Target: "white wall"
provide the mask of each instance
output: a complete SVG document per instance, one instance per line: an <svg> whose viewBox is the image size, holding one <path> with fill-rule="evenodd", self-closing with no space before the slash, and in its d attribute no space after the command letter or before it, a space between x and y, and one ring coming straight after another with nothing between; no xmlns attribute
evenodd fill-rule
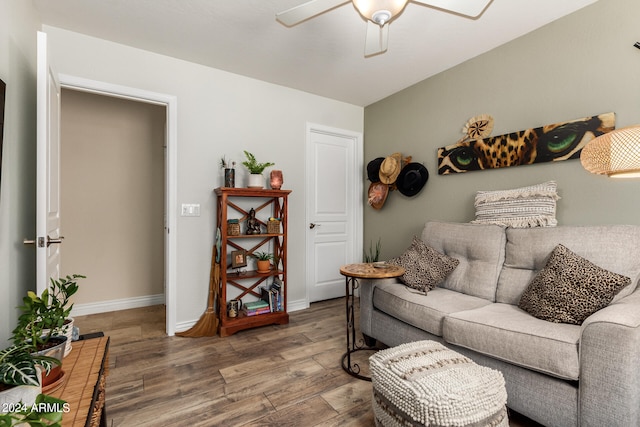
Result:
<svg viewBox="0 0 640 427"><path fill-rule="evenodd" d="M253 152L260 162L273 161L284 174L284 188L293 190L289 200L289 303L304 303L306 299L304 245L305 241L304 160L305 124L311 122L357 132L363 132L363 108L168 57L55 28L45 26L44 31L48 33L54 63L59 73L176 96L178 100L178 203L197 203L201 205L201 217L178 217L177 278L177 324L196 320L205 308L215 217L215 200L212 190L222 184L218 161L224 155L240 163L243 149ZM236 186L242 186L245 172L240 166L237 171Z"/></svg>
<svg viewBox="0 0 640 427"><path fill-rule="evenodd" d="M36 32L39 28L38 16L29 1L0 0L0 77L7 85L6 91L3 156L0 183L0 349L4 347L17 321L18 313L15 309L28 289L35 289L35 248L23 246L22 241L25 237L35 237L35 168L36 78Z"/></svg>

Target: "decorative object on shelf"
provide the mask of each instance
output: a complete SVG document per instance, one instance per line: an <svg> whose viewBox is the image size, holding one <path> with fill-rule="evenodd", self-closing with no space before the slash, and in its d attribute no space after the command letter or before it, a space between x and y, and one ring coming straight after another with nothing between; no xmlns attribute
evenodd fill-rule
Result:
<svg viewBox="0 0 640 427"><path fill-rule="evenodd" d="M281 222L280 218L276 218L270 217L267 223L267 233L270 234L279 234L280 232L280 226Z"/></svg>
<svg viewBox="0 0 640 427"><path fill-rule="evenodd" d="M594 138L611 131L615 128L615 113L605 113L597 116L588 117L510 133L494 137L470 139L438 149L438 171L440 175L531 164L544 162L559 161L578 158L583 147Z"/></svg>
<svg viewBox="0 0 640 427"><path fill-rule="evenodd" d="M270 185L272 189L279 190L281 189L283 182L283 175L281 170L272 170L270 173Z"/></svg>
<svg viewBox="0 0 640 427"><path fill-rule="evenodd" d="M263 171L268 167L276 165L271 162L259 163L253 154L245 150L244 149L244 153L247 159L241 163L247 168L251 175L249 177L249 188L264 188L264 178L262 175Z"/></svg>
<svg viewBox="0 0 640 427"><path fill-rule="evenodd" d="M254 235L261 234L260 226L260 222L256 219L255 214L255 209L251 208L246 222L247 224L247 229L246 234L249 235Z"/></svg>
<svg viewBox="0 0 640 427"><path fill-rule="evenodd" d="M268 273L270 270L270 260L274 259L273 254L266 252L254 252L251 256L257 259L257 273Z"/></svg>
<svg viewBox="0 0 640 427"><path fill-rule="evenodd" d="M232 268L236 269L238 268L247 266L246 253L246 251L242 250L231 251L231 264Z"/></svg>
<svg viewBox="0 0 640 427"><path fill-rule="evenodd" d="M228 220L227 221L227 235L230 236L236 236L240 235L240 227L239 220L237 219L230 219Z"/></svg>
<svg viewBox="0 0 640 427"><path fill-rule="evenodd" d="M235 188L235 166L236 162L234 161L231 162L231 166L224 156L221 158L221 162L220 166L224 169L224 187Z"/></svg>
<svg viewBox="0 0 640 427"><path fill-rule="evenodd" d="M590 141L583 149L580 156L582 166L588 171L595 174L602 174L614 178L636 178L640 177L640 125L636 125L612 131L604 134Z"/></svg>
<svg viewBox="0 0 640 427"><path fill-rule="evenodd" d="M228 315L229 317L234 318L238 316L238 314L242 308L243 304L241 300L239 299L234 299L229 301L227 305Z"/></svg>

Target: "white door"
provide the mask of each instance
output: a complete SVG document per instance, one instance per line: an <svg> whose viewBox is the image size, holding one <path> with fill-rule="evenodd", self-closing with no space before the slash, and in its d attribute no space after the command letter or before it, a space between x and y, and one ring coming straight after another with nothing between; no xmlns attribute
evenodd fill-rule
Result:
<svg viewBox="0 0 640 427"><path fill-rule="evenodd" d="M307 126L306 145L307 169L306 178L307 230L307 278L309 302L317 301L345 296L345 282L339 271L341 265L359 262L362 249L362 135L357 133L310 124Z"/></svg>
<svg viewBox="0 0 640 427"><path fill-rule="evenodd" d="M58 278L60 271L60 212L59 175L60 153L59 149L60 101L60 86L49 62L46 33L38 32L37 37L37 174L36 207L36 283L38 295L46 288L50 277Z"/></svg>

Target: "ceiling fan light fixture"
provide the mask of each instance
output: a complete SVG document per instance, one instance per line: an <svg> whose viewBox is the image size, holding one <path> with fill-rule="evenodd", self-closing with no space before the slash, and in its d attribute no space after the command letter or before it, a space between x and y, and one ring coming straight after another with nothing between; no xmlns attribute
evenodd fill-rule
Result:
<svg viewBox="0 0 640 427"><path fill-rule="evenodd" d="M409 0L352 0L355 7L362 17L375 23L382 26L389 22L395 17L402 12Z"/></svg>

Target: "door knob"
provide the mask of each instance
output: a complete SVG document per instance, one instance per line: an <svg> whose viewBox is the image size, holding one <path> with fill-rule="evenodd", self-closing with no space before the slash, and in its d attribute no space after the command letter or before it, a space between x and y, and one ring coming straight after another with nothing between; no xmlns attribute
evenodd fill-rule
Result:
<svg viewBox="0 0 640 427"><path fill-rule="evenodd" d="M50 238L48 235L47 238L47 242L46 244L48 248L51 244L61 244L63 239L64 239L64 236L58 236L60 237L56 239L54 238Z"/></svg>
<svg viewBox="0 0 640 427"><path fill-rule="evenodd" d="M321 224L310 223L309 226L310 229L316 228L315 227L320 225Z"/></svg>
<svg viewBox="0 0 640 427"><path fill-rule="evenodd" d="M26 237L23 241L23 244L27 245L34 244L32 245L37 245L37 247L44 247L45 245L45 241L43 237L40 237L36 239L26 239Z"/></svg>

